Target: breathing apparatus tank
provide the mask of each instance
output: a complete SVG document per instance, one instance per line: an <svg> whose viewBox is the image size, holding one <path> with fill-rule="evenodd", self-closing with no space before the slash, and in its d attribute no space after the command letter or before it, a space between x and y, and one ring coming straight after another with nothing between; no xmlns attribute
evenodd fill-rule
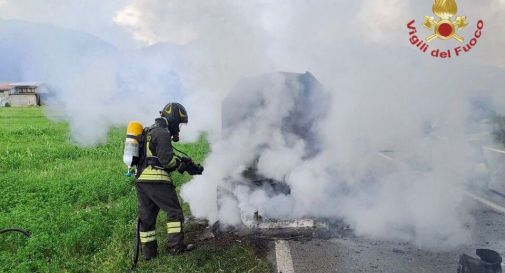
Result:
<svg viewBox="0 0 505 273"><path fill-rule="evenodd" d="M128 169L127 176L131 176L133 167L134 167L134 163L135 159L139 157L139 139L143 132L143 128L142 124L136 121L133 121L128 124L127 131L127 135L125 141L123 159L123 161L126 165Z"/></svg>

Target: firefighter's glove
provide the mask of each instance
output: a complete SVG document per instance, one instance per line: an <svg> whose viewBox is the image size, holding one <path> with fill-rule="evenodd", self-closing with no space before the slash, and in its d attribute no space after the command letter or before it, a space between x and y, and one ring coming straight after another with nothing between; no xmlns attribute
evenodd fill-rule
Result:
<svg viewBox="0 0 505 273"><path fill-rule="evenodd" d="M186 157L182 157L178 159L179 163L179 168L178 166L177 171L181 174L182 174L186 171L188 167L188 163L191 162L191 159Z"/></svg>
<svg viewBox="0 0 505 273"><path fill-rule="evenodd" d="M185 157L181 157L180 160L180 164L178 170L178 172L182 174L186 172L191 175L201 175L203 172L204 168L199 164L194 163L191 158Z"/></svg>

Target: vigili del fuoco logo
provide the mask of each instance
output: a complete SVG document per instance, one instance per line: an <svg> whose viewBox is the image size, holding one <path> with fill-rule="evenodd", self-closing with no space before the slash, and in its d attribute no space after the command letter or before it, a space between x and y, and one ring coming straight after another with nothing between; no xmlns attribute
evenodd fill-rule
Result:
<svg viewBox="0 0 505 273"><path fill-rule="evenodd" d="M420 38L421 34L419 34L415 25L415 19L411 20L407 25L409 31L410 43L424 53L430 53L431 56L437 58L447 58L458 57L471 51L477 44L482 35L482 31L484 27L484 23L482 19L478 20L476 24L476 30L473 32L474 36L467 41L457 32L468 26L467 16L457 16L458 8L456 0L435 0L432 9L435 16L425 16L423 26L430 30L431 34L424 38ZM430 49L430 44L434 39L447 40L455 40L462 44L452 49L442 49L438 48Z"/></svg>

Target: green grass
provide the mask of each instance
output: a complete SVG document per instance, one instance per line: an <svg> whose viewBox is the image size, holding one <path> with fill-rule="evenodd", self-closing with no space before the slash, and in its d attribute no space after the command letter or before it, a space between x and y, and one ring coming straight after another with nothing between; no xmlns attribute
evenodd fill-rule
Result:
<svg viewBox="0 0 505 273"><path fill-rule="evenodd" d="M109 134L107 143L93 148L80 148L70 141L68 124L51 122L45 117L42 108L0 108L0 227L20 227L30 230L32 237L27 239L18 234L0 234L0 272L126 272L129 267L134 235L134 224L136 216L136 196L133 182L123 175L125 171L122 161L122 144L124 136L124 128L112 129ZM269 264L255 256L248 243L234 241L224 244L207 242L192 252L179 256L169 256L162 250L163 237L159 235L161 257L149 262L141 261L137 272L270 272ZM202 138L199 142L177 146L201 162L208 152L208 143ZM174 175L174 181L177 187L188 181L190 176ZM161 212L158 221L158 234L164 234L165 215ZM189 212L188 205L184 204L185 213Z"/></svg>

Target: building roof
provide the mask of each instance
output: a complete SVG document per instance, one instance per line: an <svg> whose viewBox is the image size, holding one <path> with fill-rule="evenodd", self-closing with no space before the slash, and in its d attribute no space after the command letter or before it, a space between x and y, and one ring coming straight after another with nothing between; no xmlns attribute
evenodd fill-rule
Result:
<svg viewBox="0 0 505 273"><path fill-rule="evenodd" d="M0 91L7 91L13 89L14 87L13 85L4 83L0 83Z"/></svg>
<svg viewBox="0 0 505 273"><path fill-rule="evenodd" d="M36 96L39 94L35 93L13 93L8 95L12 97L13 96Z"/></svg>
<svg viewBox="0 0 505 273"><path fill-rule="evenodd" d="M11 83L9 84L15 87L35 87L33 88L40 86L41 84L37 82L19 82L15 83Z"/></svg>

